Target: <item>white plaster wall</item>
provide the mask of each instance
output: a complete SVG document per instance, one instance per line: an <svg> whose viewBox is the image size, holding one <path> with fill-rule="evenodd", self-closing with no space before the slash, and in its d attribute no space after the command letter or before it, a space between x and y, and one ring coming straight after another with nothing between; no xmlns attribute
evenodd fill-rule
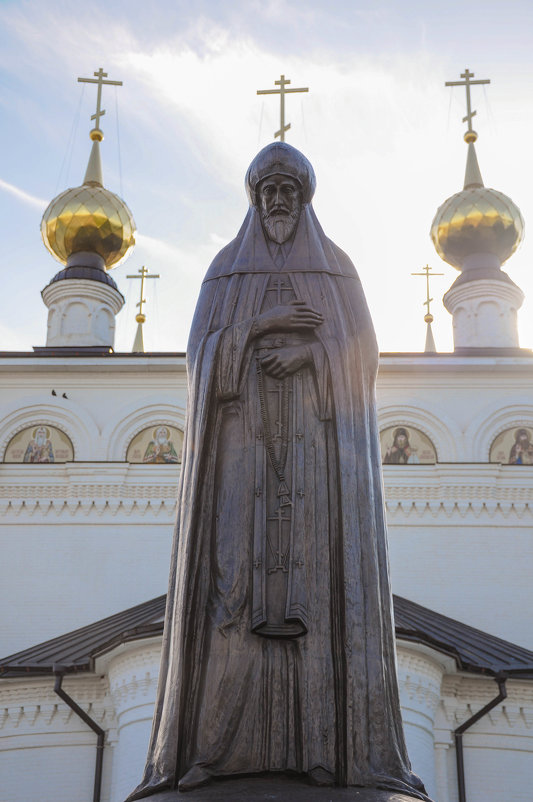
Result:
<svg viewBox="0 0 533 802"><path fill-rule="evenodd" d="M398 594L438 612L505 639L533 650L533 631L529 614L533 601L531 577L533 573L533 532L531 522L524 526L507 526L503 519L498 527L493 521L468 525L458 513L456 522L450 523L444 511L437 522L430 513L417 520L416 513L411 515L411 520L389 522L389 548L393 591Z"/></svg>
<svg viewBox="0 0 533 802"><path fill-rule="evenodd" d="M43 802L92 802L93 797L95 749L84 733L70 733L67 743L53 734L44 738L39 742L20 739L15 747L6 746L0 742L0 774L2 785L0 792L0 802L27 802L34 799Z"/></svg>
<svg viewBox="0 0 533 802"><path fill-rule="evenodd" d="M4 571L0 588L0 605L3 610L16 609L16 614L2 616L0 642L0 649L2 657L91 623L166 592L167 586L173 522L166 515L162 525L153 520L155 515L148 513L144 520L131 520L124 524L73 521L69 512L61 521L44 522L38 520L30 526L2 525L2 562L10 568Z"/></svg>
<svg viewBox="0 0 533 802"><path fill-rule="evenodd" d="M179 470L179 465L129 465L124 462L128 443L141 429L154 423L165 423L184 428L186 380L183 356L59 359L29 357L15 360L0 357L0 458L13 434L39 421L60 427L72 440L75 452L74 463L47 465L16 465L0 463L0 541L3 564L9 566L0 585L0 608L16 608L17 616L4 616L0 623L0 653L3 657L166 592Z"/></svg>

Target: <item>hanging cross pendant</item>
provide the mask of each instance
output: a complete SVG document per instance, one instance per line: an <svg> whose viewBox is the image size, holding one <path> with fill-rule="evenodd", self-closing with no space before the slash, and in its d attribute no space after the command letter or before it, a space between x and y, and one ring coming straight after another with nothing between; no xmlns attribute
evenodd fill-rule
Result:
<svg viewBox="0 0 533 802"><path fill-rule="evenodd" d="M290 516L283 516L283 510L279 506L276 515L267 518L267 521L276 521L278 525L277 528L277 546L276 550L271 548L275 561L275 565L268 569L269 574L275 573L276 571L280 570L286 573L288 572L287 563L287 554L283 548L283 523L291 520Z"/></svg>

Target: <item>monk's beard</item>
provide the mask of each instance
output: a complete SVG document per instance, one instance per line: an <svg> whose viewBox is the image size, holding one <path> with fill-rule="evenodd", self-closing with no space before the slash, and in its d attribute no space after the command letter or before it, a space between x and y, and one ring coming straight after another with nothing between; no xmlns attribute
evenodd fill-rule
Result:
<svg viewBox="0 0 533 802"><path fill-rule="evenodd" d="M262 215L263 225L268 238L277 243L281 244L289 240L294 232L299 216L300 210L298 209L287 214L274 213Z"/></svg>

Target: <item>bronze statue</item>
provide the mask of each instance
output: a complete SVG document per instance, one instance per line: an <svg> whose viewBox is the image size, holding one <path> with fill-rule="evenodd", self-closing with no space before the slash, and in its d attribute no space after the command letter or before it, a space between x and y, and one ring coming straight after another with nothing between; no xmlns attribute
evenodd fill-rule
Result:
<svg viewBox="0 0 533 802"><path fill-rule="evenodd" d="M316 180L311 164L298 150L282 142L266 146L252 161L245 180L251 205L238 236L214 259L202 286L188 345L189 401L159 687L151 744L144 779L129 800L139 799L167 789L191 790L219 777L267 772L296 772L315 784L383 788L426 800L421 781L411 772L405 748L398 697L374 390L378 353L372 323L357 274L349 258L324 235L311 205Z"/></svg>

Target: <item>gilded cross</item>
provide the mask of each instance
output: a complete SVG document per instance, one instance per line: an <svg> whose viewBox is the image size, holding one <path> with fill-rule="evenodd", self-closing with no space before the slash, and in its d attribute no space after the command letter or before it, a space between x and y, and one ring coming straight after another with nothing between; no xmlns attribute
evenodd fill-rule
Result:
<svg viewBox="0 0 533 802"><path fill-rule="evenodd" d="M143 312L143 306L146 302L144 295L144 287L145 279L156 279L160 278L160 274L150 274L144 265L143 267L138 270L139 275L127 275L126 278L131 279L141 279L140 296L140 301L135 305L139 308L139 312L136 318L137 322L144 323L146 318Z"/></svg>
<svg viewBox="0 0 533 802"><path fill-rule="evenodd" d="M278 507L276 515L267 518L268 521L276 521L278 525L277 529L278 541L276 552L271 548L277 564L267 570L269 574L281 570L286 573L288 570L286 566L287 555L283 552L283 533L282 531L283 523L290 522L291 518L290 517L284 517L282 508Z"/></svg>
<svg viewBox="0 0 533 802"><path fill-rule="evenodd" d="M430 304L434 299L430 295L430 277L439 275L440 276L445 275L442 273L436 273L432 272L432 268L428 265L422 268L423 272L417 273L411 273L412 276L426 276L426 301L423 302L423 305L427 307L427 311L424 319L426 323L431 323L433 320L433 316L430 312Z"/></svg>
<svg viewBox="0 0 533 802"><path fill-rule="evenodd" d="M103 80L108 77L108 73L104 72L101 67L97 72L94 73L95 78L84 78L78 77L78 82L90 83L94 83L98 85L97 94L97 100L96 113L91 116L91 120L95 120L95 128L100 131L100 118L105 114L105 110L101 108L102 88L103 85L110 85L123 86L123 81Z"/></svg>
<svg viewBox="0 0 533 802"><path fill-rule="evenodd" d="M280 137L280 141L285 141L285 132L289 130L292 124L285 124L285 94L292 93L308 92L310 88L285 88L292 82L288 79L285 79L285 77L282 73L279 80L275 80L275 85L279 86L279 89L261 90L257 90L257 95L274 94L280 94L280 129L274 134L275 138Z"/></svg>
<svg viewBox="0 0 533 802"><path fill-rule="evenodd" d="M476 111L471 109L471 98L470 87L473 85L489 84L491 79L486 79L470 80L474 77L474 73L470 72L467 67L465 72L461 74L462 81L445 82L445 86L465 86L466 90L466 97L467 113L465 117L463 117L462 122L468 122L468 127L467 134L473 134L475 133L472 128L472 118L476 115Z"/></svg>

